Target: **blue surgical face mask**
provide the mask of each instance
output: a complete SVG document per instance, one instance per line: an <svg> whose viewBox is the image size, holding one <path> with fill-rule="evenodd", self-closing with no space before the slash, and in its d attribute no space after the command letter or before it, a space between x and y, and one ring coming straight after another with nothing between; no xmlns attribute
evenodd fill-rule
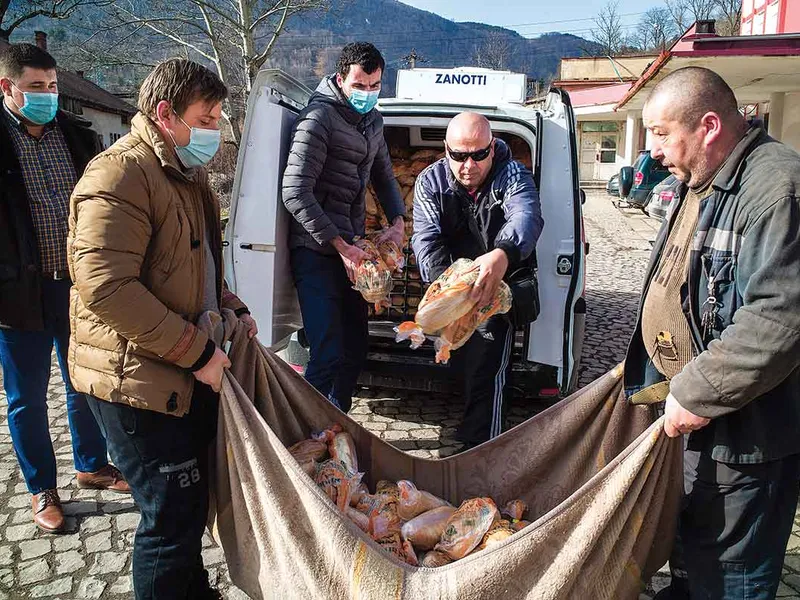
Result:
<svg viewBox="0 0 800 600"><path fill-rule="evenodd" d="M175 145L176 154L183 165L188 168L201 167L208 163L215 155L219 149L221 138L221 133L219 130L190 127L179 115L178 117L181 121L190 131L190 140L188 146L181 146Z"/></svg>
<svg viewBox="0 0 800 600"><path fill-rule="evenodd" d="M19 89L16 85L12 84L15 88L23 94L24 101L22 106L17 105L20 113L24 118L33 123L39 125L44 125L50 122L55 118L58 108L58 94L47 92L27 92Z"/></svg>
<svg viewBox="0 0 800 600"><path fill-rule="evenodd" d="M363 115L371 111L377 104L380 91L371 91L369 92L361 90L353 89L348 100L352 107L359 113Z"/></svg>

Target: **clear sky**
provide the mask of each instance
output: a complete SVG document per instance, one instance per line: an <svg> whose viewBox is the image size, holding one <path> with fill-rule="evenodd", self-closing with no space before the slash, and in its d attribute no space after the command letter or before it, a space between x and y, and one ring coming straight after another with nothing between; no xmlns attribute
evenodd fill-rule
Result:
<svg viewBox="0 0 800 600"><path fill-rule="evenodd" d="M528 38L551 31L569 33L588 38L594 25L594 18L607 2L605 0L411 0L399 0L403 3L438 14L453 21L473 21L506 27L517 31ZM664 6L664 0L619 0L618 11L622 16L623 24L628 32L632 32L642 13L653 6Z"/></svg>

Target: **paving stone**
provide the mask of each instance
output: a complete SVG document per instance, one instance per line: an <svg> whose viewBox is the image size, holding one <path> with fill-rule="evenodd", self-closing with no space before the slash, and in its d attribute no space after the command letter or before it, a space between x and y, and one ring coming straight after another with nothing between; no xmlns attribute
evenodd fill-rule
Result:
<svg viewBox="0 0 800 600"><path fill-rule="evenodd" d="M94 561L89 571L90 575L101 575L111 573L120 573L126 565L127 559L126 555L113 552L106 552L94 555Z"/></svg>
<svg viewBox="0 0 800 600"><path fill-rule="evenodd" d="M30 596L33 598L40 598L70 593L72 589L73 583L72 577L65 577L51 582L33 587L30 592Z"/></svg>
<svg viewBox="0 0 800 600"><path fill-rule="evenodd" d="M388 430L395 430L408 431L417 428L419 424L407 422L401 421L396 422L388 424Z"/></svg>
<svg viewBox="0 0 800 600"><path fill-rule="evenodd" d="M789 568L795 572L800 573L800 556L786 554L785 559L784 566Z"/></svg>
<svg viewBox="0 0 800 600"><path fill-rule="evenodd" d="M111 529L111 516L88 516L80 524L81 533L85 535L109 530Z"/></svg>
<svg viewBox="0 0 800 600"><path fill-rule="evenodd" d="M24 494L19 494L9 499L6 505L9 508L19 509L24 508L31 508L31 495L26 493Z"/></svg>
<svg viewBox="0 0 800 600"><path fill-rule="evenodd" d="M800 592L800 576L794 573L790 573L783 576L783 581L797 592Z"/></svg>
<svg viewBox="0 0 800 600"><path fill-rule="evenodd" d="M31 519L31 522L25 524L6 527L5 538L9 541L16 542L33 538L37 530Z"/></svg>
<svg viewBox="0 0 800 600"><path fill-rule="evenodd" d="M784 583L780 582L777 592L776 597L779 598L785 598L795 596L796 592L791 588Z"/></svg>
<svg viewBox="0 0 800 600"><path fill-rule="evenodd" d="M37 583L49 577L50 575L50 567L45 559L40 559L26 563L22 563L18 565L18 570L19 574L18 579L18 583L23 586L33 583Z"/></svg>
<svg viewBox="0 0 800 600"><path fill-rule="evenodd" d="M115 518L117 530L124 531L134 530L138 526L140 519L140 515L137 513L129 513L113 517Z"/></svg>
<svg viewBox="0 0 800 600"><path fill-rule="evenodd" d="M438 439L440 436L438 431L429 429L418 429L410 432L411 437L415 439L420 439L429 440Z"/></svg>
<svg viewBox="0 0 800 600"><path fill-rule="evenodd" d="M105 532L97 534L86 539L85 542L86 549L88 553L106 552L111 550L111 532Z"/></svg>
<svg viewBox="0 0 800 600"><path fill-rule="evenodd" d="M101 580L92 577L88 577L80 582L77 593L77 596L83 600L97 600L102 596L108 584Z"/></svg>
<svg viewBox="0 0 800 600"><path fill-rule="evenodd" d="M32 511L31 507L26 507L28 508L19 509L14 512L11 518L11 523L15 525L30 522L32 521Z"/></svg>
<svg viewBox="0 0 800 600"><path fill-rule="evenodd" d="M7 566L13 564L14 547L9 545L0 547L0 566Z"/></svg>
<svg viewBox="0 0 800 600"><path fill-rule="evenodd" d="M11 588L14 584L15 577L13 569L0 569L0 586L1 586L7 589Z"/></svg>
<svg viewBox="0 0 800 600"><path fill-rule="evenodd" d="M394 431L390 430L382 433L381 438L387 441L403 440L408 439L409 435L408 431Z"/></svg>
<svg viewBox="0 0 800 600"><path fill-rule="evenodd" d="M51 551L51 543L49 539L45 538L22 542L19 545L21 552L21 560L24 561L43 556L47 554Z"/></svg>
<svg viewBox="0 0 800 600"><path fill-rule="evenodd" d="M112 595L131 595L133 591L133 587L132 578L130 575L124 575L119 577L109 590Z"/></svg>
<svg viewBox="0 0 800 600"><path fill-rule="evenodd" d="M384 432L389 424L385 423L368 422L364 424L364 427L373 432Z"/></svg>
<svg viewBox="0 0 800 600"><path fill-rule="evenodd" d="M60 553L79 548L81 547L81 541L78 535L70 535L66 536L59 536L53 541L53 545L56 552Z"/></svg>
<svg viewBox="0 0 800 600"><path fill-rule="evenodd" d="M135 508L135 504L132 502L125 502L113 501L111 502L106 502L102 505L101 510L104 514L113 514L130 511Z"/></svg>
<svg viewBox="0 0 800 600"><path fill-rule="evenodd" d="M98 513L98 503L93 500L82 500L80 501L72 501L64 505L64 514L74 516L83 516L89 514Z"/></svg>
<svg viewBox="0 0 800 600"><path fill-rule="evenodd" d="M203 561L204 565L214 565L222 563L225 561L224 553L221 548L213 547L202 551Z"/></svg>
<svg viewBox="0 0 800 600"><path fill-rule="evenodd" d="M61 554L57 554L56 559L56 573L60 575L65 574L69 574L85 567L86 563L82 555L77 551L71 550Z"/></svg>

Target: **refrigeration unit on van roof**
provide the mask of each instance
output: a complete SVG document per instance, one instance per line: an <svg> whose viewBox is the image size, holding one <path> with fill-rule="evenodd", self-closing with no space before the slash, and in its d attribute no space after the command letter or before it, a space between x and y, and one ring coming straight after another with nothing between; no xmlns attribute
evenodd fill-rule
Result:
<svg viewBox="0 0 800 600"><path fill-rule="evenodd" d="M495 106L505 104L524 104L526 97L527 79L525 74L477 68L438 69L434 68L416 68L405 70L399 70L397 76L396 99L405 100L427 103L485 106Z"/></svg>

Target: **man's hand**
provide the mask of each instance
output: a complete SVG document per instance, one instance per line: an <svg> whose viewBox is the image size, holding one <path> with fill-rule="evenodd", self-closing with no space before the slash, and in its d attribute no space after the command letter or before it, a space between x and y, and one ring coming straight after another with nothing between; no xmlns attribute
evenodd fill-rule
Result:
<svg viewBox="0 0 800 600"><path fill-rule="evenodd" d="M390 227L383 230L378 234L377 238L378 242L389 240L394 242L401 251L405 243L405 224L402 216L397 216Z"/></svg>
<svg viewBox="0 0 800 600"><path fill-rule="evenodd" d="M256 322L249 313L243 313L238 319L245 324L248 328L248 338L251 339L257 335L258 331L257 323Z"/></svg>
<svg viewBox="0 0 800 600"><path fill-rule="evenodd" d="M223 376L224 368L230 367L231 363L226 354L221 349L217 348L210 361L202 368L194 373L195 378L199 381L211 387L215 392L219 393L221 389L221 384Z"/></svg>
<svg viewBox="0 0 800 600"><path fill-rule="evenodd" d="M476 302L479 307L483 307L491 302L500 285L508 267L508 258L505 252L500 249L496 249L476 258L474 262L480 266L480 272L476 281L473 285L473 289L471 295L471 299Z"/></svg>
<svg viewBox="0 0 800 600"><path fill-rule="evenodd" d="M666 434L672 438L703 428L710 423L710 419L698 416L683 408L678 402L674 396L670 393L666 399L665 410L665 418L664 429Z"/></svg>
<svg viewBox="0 0 800 600"><path fill-rule="evenodd" d="M359 265L365 260L369 258L368 254L356 246L346 243L340 236L330 241L339 254L342 260L349 279L355 284L355 272Z"/></svg>

